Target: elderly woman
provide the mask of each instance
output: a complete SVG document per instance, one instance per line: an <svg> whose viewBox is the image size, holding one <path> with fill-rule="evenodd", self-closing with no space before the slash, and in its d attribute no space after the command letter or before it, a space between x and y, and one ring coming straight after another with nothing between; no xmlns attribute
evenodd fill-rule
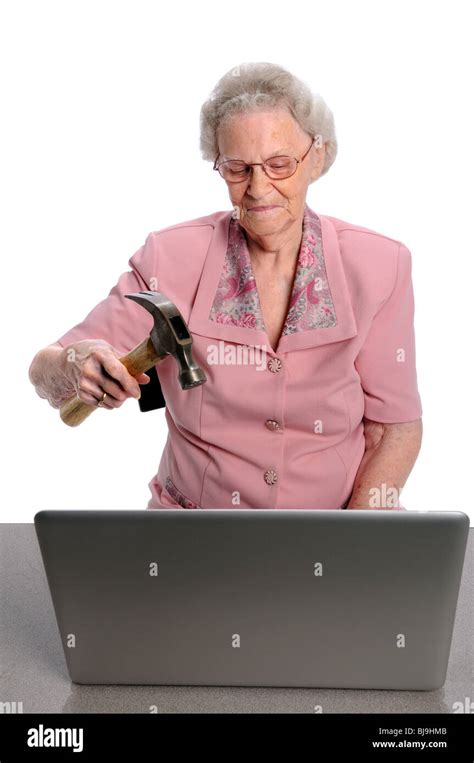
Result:
<svg viewBox="0 0 474 763"><path fill-rule="evenodd" d="M313 211L306 202L308 187L333 165L337 149L333 118L323 99L280 65L253 62L234 68L222 77L201 110L201 152L225 182L233 208L172 225L148 235L109 294L80 323L34 357L29 376L39 395L57 407L74 392L84 401L111 410L140 395L140 385L149 382L146 373L134 379L117 359L150 333L150 316L124 294L150 289L162 292L179 308L192 335L194 357L207 375L207 383L187 391L180 390L174 358L167 356L156 366L166 405L168 437L156 475L149 482L151 496L147 508L230 508L331 509L400 508L399 495L419 453L422 433L422 409L417 387L411 254L403 243L373 230Z"/></svg>

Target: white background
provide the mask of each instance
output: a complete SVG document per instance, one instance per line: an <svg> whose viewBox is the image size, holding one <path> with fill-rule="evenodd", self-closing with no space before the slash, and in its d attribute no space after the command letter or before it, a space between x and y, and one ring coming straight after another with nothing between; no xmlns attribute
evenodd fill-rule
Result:
<svg viewBox="0 0 474 763"><path fill-rule="evenodd" d="M81 320L107 294L151 230L231 207L224 182L199 153L199 109L221 75L244 61L269 61L285 66L322 94L335 116L339 153L328 174L309 187L307 201L315 211L365 226L402 241L412 252L418 380L423 407L424 438L421 452L403 492L402 503L409 509L461 509L473 518L472 377L473 249L471 237L473 158L471 3L465 2L286 2L192 3L71 1L2 2L0 14L1 100L1 213L2 438L1 521L31 522L37 510L65 508L144 509L150 497L147 484L156 471L166 437L164 410L142 413L132 398L116 411L98 411L76 430L61 423L58 411L38 397L27 376L33 355Z"/></svg>

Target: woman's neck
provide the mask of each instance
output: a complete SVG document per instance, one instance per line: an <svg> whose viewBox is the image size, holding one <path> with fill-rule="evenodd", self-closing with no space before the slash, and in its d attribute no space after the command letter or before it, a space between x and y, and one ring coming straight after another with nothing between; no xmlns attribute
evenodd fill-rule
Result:
<svg viewBox="0 0 474 763"><path fill-rule="evenodd" d="M268 271L293 272L297 260L301 245L302 235L302 221L301 224L295 226L281 233L259 236L250 235L248 231L244 231L248 249L253 268L262 272Z"/></svg>

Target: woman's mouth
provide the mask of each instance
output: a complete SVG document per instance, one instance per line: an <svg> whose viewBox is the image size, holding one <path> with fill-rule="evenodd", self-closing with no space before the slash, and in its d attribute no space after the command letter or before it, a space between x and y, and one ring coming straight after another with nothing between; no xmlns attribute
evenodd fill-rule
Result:
<svg viewBox="0 0 474 763"><path fill-rule="evenodd" d="M247 210L250 211L260 213L265 213L279 208L278 206L274 205L269 205L265 206L258 206L250 208Z"/></svg>

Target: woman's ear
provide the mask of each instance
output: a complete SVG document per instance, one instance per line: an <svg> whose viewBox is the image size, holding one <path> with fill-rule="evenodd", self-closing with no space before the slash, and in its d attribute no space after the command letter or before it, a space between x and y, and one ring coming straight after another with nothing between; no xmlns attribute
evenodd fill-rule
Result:
<svg viewBox="0 0 474 763"><path fill-rule="evenodd" d="M321 174L324 164L326 152L326 145L324 144L321 146L313 146L311 154L312 158L312 167L310 179L310 183L311 183L318 179Z"/></svg>

